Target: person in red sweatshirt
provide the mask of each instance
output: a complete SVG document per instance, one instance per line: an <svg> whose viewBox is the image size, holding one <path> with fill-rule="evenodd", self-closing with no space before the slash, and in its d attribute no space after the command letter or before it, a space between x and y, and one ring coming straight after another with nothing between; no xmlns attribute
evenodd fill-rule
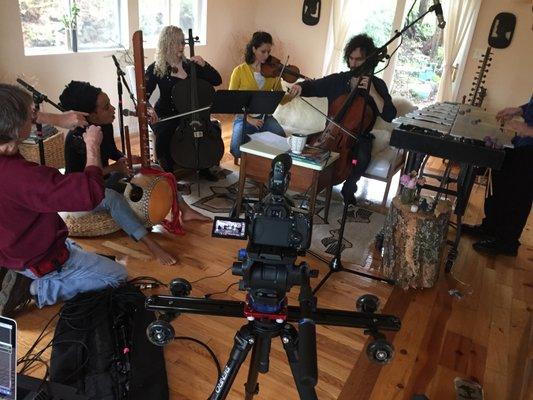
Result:
<svg viewBox="0 0 533 400"><path fill-rule="evenodd" d="M86 125L82 113L66 113L62 115L34 114L32 97L18 87L0 83L0 180L2 188L0 196L0 265L31 278L30 292L34 297L39 308L63 300L67 300L82 292L97 290L110 286L116 287L127 278L127 272L123 266L105 257L85 251L73 241L67 238L68 231L58 211L90 211L100 203L104 196L104 188L100 155L101 131L99 127L89 126L83 136L87 150L87 164L83 172L62 175L57 169L26 161L18 152L18 143L29 136L33 121L46 122L69 128Z"/></svg>

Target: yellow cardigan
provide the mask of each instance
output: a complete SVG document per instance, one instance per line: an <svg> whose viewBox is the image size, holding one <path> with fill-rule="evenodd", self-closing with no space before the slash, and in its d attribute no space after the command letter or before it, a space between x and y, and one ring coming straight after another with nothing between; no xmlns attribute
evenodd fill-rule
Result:
<svg viewBox="0 0 533 400"><path fill-rule="evenodd" d="M229 90L256 90L271 91L269 90L283 91L281 84L281 80L278 78L273 78L269 77L265 78L265 82L262 89L259 88L255 79L252 67L246 62L235 67L231 75L229 86ZM289 101L287 93L281 101L281 105Z"/></svg>

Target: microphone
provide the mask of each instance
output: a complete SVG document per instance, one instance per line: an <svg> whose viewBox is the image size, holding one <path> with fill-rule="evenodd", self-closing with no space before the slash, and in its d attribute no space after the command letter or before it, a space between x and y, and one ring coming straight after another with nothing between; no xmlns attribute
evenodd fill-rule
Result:
<svg viewBox="0 0 533 400"><path fill-rule="evenodd" d="M123 109L122 111L122 115L128 117L126 116L131 116L136 117L137 115L136 111L127 109Z"/></svg>
<svg viewBox="0 0 533 400"><path fill-rule="evenodd" d="M120 69L120 65L115 55L113 55L111 56L114 62L115 66L119 69Z"/></svg>
<svg viewBox="0 0 533 400"><path fill-rule="evenodd" d="M434 5L434 9L438 23L438 27L442 29L445 27L446 23L444 19L442 7L440 0L433 0Z"/></svg>
<svg viewBox="0 0 533 400"><path fill-rule="evenodd" d="M282 195L286 192L288 185L291 176L289 171L292 165L292 158L286 153L282 153L274 158L271 165L271 171L269 175L269 186L270 192L274 195Z"/></svg>
<svg viewBox="0 0 533 400"><path fill-rule="evenodd" d="M125 74L121 68L120 64L117 59L115 55L110 56L112 57L114 63L116 68L119 75L125 75Z"/></svg>

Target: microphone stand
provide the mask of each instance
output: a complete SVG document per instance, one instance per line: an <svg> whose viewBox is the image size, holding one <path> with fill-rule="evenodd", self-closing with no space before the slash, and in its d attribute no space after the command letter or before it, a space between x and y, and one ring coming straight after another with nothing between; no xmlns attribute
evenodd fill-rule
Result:
<svg viewBox="0 0 533 400"><path fill-rule="evenodd" d="M136 101L134 96L131 91L125 78L125 72L121 68L119 63L115 55L111 55L113 60L116 68L117 76L117 89L118 97L119 119L119 127L121 143L121 150L123 154L126 154L125 138L124 127L123 104L123 85L125 86L135 107L136 107Z"/></svg>
<svg viewBox="0 0 533 400"><path fill-rule="evenodd" d="M342 264L341 258L343 237L349 204L345 199L343 211L337 242L335 256L329 261L324 257L309 250L309 253L321 261L327 263L329 267L329 271L313 290L313 295L322 287L330 276L335 272L346 272L394 285L396 281L384 277L380 277L357 271L345 268ZM365 75L370 77L370 83L368 89L369 93L372 83L372 79L374 75L374 68L373 64L377 65L380 62L388 58L387 49L388 45L401 36L407 30L419 21L429 13L434 11L437 12L440 6L439 2L428 8L428 10L413 21L403 27L401 31L396 30L394 35L390 40L370 54L361 65L351 70L351 75L354 77L358 76L359 80L355 89L360 84L361 77ZM334 118L338 124L342 119L344 112L344 108L340 113L340 118ZM366 95L364 99L363 116L367 105ZM361 121L359 135L362 134L363 125ZM355 165L352 164L351 171Z"/></svg>
<svg viewBox="0 0 533 400"><path fill-rule="evenodd" d="M23 80L19 78L15 80L32 94L34 105L35 112L39 112L41 103L46 102L50 104L60 111L64 111L60 106L52 101L44 94L38 91L32 86ZM39 151L40 165L46 165L45 160L44 140L43 136L42 125L41 123L36 122L36 128L37 142Z"/></svg>

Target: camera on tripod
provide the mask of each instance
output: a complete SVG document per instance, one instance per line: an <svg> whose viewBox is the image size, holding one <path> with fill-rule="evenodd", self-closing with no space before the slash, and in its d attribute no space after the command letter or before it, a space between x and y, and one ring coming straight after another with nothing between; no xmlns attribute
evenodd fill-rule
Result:
<svg viewBox="0 0 533 400"><path fill-rule="evenodd" d="M292 161L289 155L281 154L272 160L272 168L269 178L269 193L250 210L246 214L245 219L227 218L216 217L213 226L213 236L230 238L249 239L247 247L239 251L238 261L233 264L232 274L244 277L239 283L239 290L248 291L247 301L249 305L245 311L246 317L251 320L257 317L269 317L275 320L280 320L282 311L286 308L286 294L292 287L301 285L303 273L310 277L318 272L311 271L305 266L295 266L296 256L305 254L305 250L309 248L311 240L312 220L307 213L295 210L290 199L285 195L290 181L290 170Z"/></svg>
<svg viewBox="0 0 533 400"><path fill-rule="evenodd" d="M173 296L152 296L147 299L146 306L149 310L158 311L163 314L148 326L147 333L150 342L161 346L174 340L175 332L170 322L182 313L236 317L246 317L248 321L235 333L233 346L228 359L209 398L213 400L222 400L226 398L241 366L252 349L252 355L245 388L245 399L251 399L259 392L258 375L269 371L269 357L272 338L279 337L286 354L300 399L317 399L315 388L318 378L315 326L319 324L360 328L375 339L367 348L367 354L375 363L384 364L391 360L394 350L381 331L396 331L400 329L400 320L392 315L377 314L379 299L372 295L363 295L356 301L357 312L317 308L310 284L310 277L317 277L318 271L311 270L306 262L295 263L298 255L303 255L310 245L312 222L308 214L295 211L290 201L285 195L290 179L291 158L285 153L273 159L269 182L269 194L248 212L245 219L227 218L216 218L213 227L212 236L230 238L249 239L246 249L241 249L232 268L233 275L241 276L239 289L247 292L245 301L219 300L188 297L193 286L185 279L175 278L168 285ZM288 305L287 294L293 286L299 286L300 290L298 297L299 306ZM297 323L298 330L290 323Z"/></svg>

